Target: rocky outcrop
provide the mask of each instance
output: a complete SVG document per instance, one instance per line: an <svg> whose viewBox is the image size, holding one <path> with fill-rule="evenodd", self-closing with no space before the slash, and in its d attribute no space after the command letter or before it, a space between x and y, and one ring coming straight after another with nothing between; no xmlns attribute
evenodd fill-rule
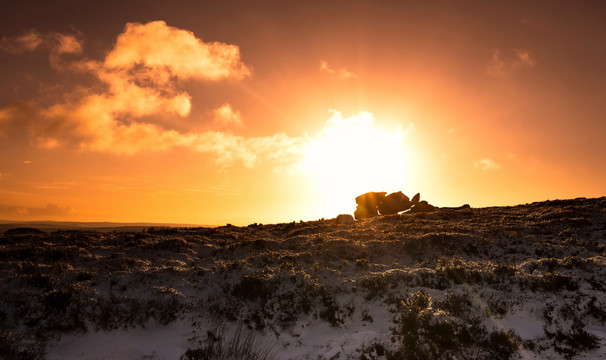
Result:
<svg viewBox="0 0 606 360"><path fill-rule="evenodd" d="M362 219L375 216L395 214L406 211L414 212L416 213L433 211L437 208L423 200L420 200L420 193L415 194L411 200L403 192L399 191L386 195L386 192L370 192L360 195L355 198L357 206L354 215L355 219Z"/></svg>

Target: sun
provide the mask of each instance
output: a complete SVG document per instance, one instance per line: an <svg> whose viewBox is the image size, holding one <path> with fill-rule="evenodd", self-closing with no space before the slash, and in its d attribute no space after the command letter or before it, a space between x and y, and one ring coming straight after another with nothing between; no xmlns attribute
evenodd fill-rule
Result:
<svg viewBox="0 0 606 360"><path fill-rule="evenodd" d="M313 176L321 189L324 202L324 216L333 217L340 213L352 213L355 209L355 196L370 191L398 191L406 188L408 171L411 161L408 157L405 144L406 132L400 127L390 130L377 127L371 113L363 112L348 118L343 118L339 112L331 110L332 116L323 130L309 142L305 149L304 168L307 173Z"/></svg>

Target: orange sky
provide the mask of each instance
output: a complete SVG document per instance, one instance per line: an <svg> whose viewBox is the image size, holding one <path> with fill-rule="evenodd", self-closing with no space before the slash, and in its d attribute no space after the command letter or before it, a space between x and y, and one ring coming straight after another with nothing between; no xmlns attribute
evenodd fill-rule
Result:
<svg viewBox="0 0 606 360"><path fill-rule="evenodd" d="M354 196L365 191L402 191L410 196L417 192L435 206L453 206L468 203L474 206L509 205L549 199L604 196L606 192L606 141L606 86L602 77L606 72L606 4L600 1L435 1L315 1L297 2L273 1L152 1L116 2L11 2L0 16L0 219L187 223L215 225L286 222L331 217L355 210Z"/></svg>

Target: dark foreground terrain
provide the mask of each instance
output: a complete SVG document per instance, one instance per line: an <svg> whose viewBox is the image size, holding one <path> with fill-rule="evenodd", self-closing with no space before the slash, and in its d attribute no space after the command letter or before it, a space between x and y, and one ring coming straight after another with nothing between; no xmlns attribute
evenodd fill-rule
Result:
<svg viewBox="0 0 606 360"><path fill-rule="evenodd" d="M339 226L333 220L240 227L157 229L151 228L136 232L57 231L48 233L13 231L0 236L0 359L118 358L151 359L538 359L606 358L606 198L550 201L510 207L448 210L377 217Z"/></svg>

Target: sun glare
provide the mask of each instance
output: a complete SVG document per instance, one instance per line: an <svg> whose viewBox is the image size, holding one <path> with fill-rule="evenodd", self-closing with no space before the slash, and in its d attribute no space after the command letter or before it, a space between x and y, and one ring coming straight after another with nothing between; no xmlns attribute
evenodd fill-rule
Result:
<svg viewBox="0 0 606 360"><path fill-rule="evenodd" d="M305 152L304 169L315 178L321 187L324 201L324 216L333 217L340 213L353 213L355 206L354 198L358 195L370 191L395 191L404 189L406 184L409 161L406 157L405 144L405 132L399 127L390 131L375 126L373 115L367 112L362 112L354 116L344 119L338 111L331 111L332 115L325 129L312 140L308 145Z"/></svg>

